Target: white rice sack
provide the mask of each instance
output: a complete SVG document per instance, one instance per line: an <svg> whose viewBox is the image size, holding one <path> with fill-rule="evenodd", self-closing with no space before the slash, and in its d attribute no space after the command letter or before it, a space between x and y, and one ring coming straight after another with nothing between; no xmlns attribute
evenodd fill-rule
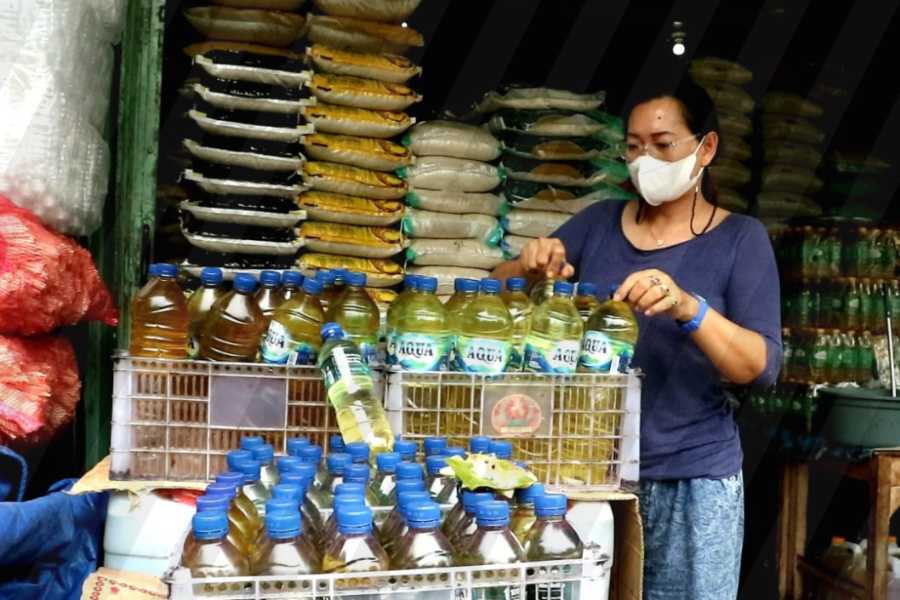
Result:
<svg viewBox="0 0 900 600"><path fill-rule="evenodd" d="M790 165L776 164L767 166L763 171L761 189L766 192L774 191L805 195L810 195L818 193L824 185L821 179L816 176L814 171L800 167L795 167Z"/></svg>
<svg viewBox="0 0 900 600"><path fill-rule="evenodd" d="M285 87L300 87L305 83L309 76L308 72L299 72L249 66L239 64L217 63L212 59L202 55L198 55L193 58L193 63L201 68L214 78L257 83L267 85Z"/></svg>
<svg viewBox="0 0 900 600"><path fill-rule="evenodd" d="M315 44L320 44L334 48L362 52L403 54L412 48L424 46L424 39L421 34L410 27L381 23L375 21L348 17L337 17L309 14L308 38Z"/></svg>
<svg viewBox="0 0 900 600"><path fill-rule="evenodd" d="M296 11L304 4L306 0L210 0L212 4L236 8L246 8L263 9L283 11Z"/></svg>
<svg viewBox="0 0 900 600"><path fill-rule="evenodd" d="M272 184L207 178L202 175L191 170L186 170L183 175L183 179L195 185L208 194L216 195L259 196L287 198L293 198L305 190L304 186L297 185L278 185Z"/></svg>
<svg viewBox="0 0 900 600"><path fill-rule="evenodd" d="M475 108L477 112L493 112L504 108L520 110L567 110L577 112L585 112L597 109L605 102L605 92L581 94L568 91L545 88L511 88L503 92L489 91Z"/></svg>
<svg viewBox="0 0 900 600"><path fill-rule="evenodd" d="M262 97L252 97L240 96L213 91L198 82L191 86L195 94L212 106L231 111L260 111L287 114L296 114L311 104L315 103L315 99L301 99L293 100Z"/></svg>
<svg viewBox="0 0 900 600"><path fill-rule="evenodd" d="M766 115L763 119L763 131L764 143L768 145L776 140L784 140L804 144L819 145L824 141L825 133L808 120L800 118L774 115Z"/></svg>
<svg viewBox="0 0 900 600"><path fill-rule="evenodd" d="M218 40L253 43L278 47L289 47L302 36L306 22L304 15L273 11L219 7L196 7L185 10L185 17L191 25L207 38Z"/></svg>
<svg viewBox="0 0 900 600"><path fill-rule="evenodd" d="M573 114L538 111L501 111L490 118L489 126L492 131L547 137L588 137L605 133L610 127L584 114Z"/></svg>
<svg viewBox="0 0 900 600"><path fill-rule="evenodd" d="M510 156L505 156L501 164L511 180L572 187L588 187L601 183L620 183L629 179L627 166L622 161L601 159L589 162L574 161L570 162L557 161L549 162L541 162Z"/></svg>
<svg viewBox="0 0 900 600"><path fill-rule="evenodd" d="M331 104L376 110L395 111L403 111L413 104L421 101L422 97L413 90L402 84L390 83L356 77L325 74L314 74L307 85L311 92L319 101Z"/></svg>
<svg viewBox="0 0 900 600"><path fill-rule="evenodd" d="M316 132L346 135L357 135L378 138L389 138L402 134L416 121L404 112L379 111L320 103L316 105L303 108L302 113L307 122L313 125Z"/></svg>
<svg viewBox="0 0 900 600"><path fill-rule="evenodd" d="M497 246L470 239L412 239L406 251L407 262L421 266L454 266L487 269L492 269L506 260L503 251Z"/></svg>
<svg viewBox="0 0 900 600"><path fill-rule="evenodd" d="M437 190L446 190L462 192L487 192L492 190L502 183L505 177L499 169L487 163L463 159L444 157L422 157L416 159L412 166L398 170L398 175L407 182L410 187Z"/></svg>
<svg viewBox="0 0 900 600"><path fill-rule="evenodd" d="M333 193L387 200L399 200L407 194L407 184L401 179L392 174L332 163L310 161L303 164L302 174L304 182L310 189Z"/></svg>
<svg viewBox="0 0 900 600"><path fill-rule="evenodd" d="M203 131L215 135L272 141L276 142L295 143L299 141L302 136L313 133L313 127L306 125L291 127L276 127L257 125L214 119L199 111L191 109L188 113L189 118L195 122Z"/></svg>
<svg viewBox="0 0 900 600"><path fill-rule="evenodd" d="M443 120L420 123L411 129L401 142L417 156L440 156L489 162L498 158L501 152L501 144L491 133L480 127L463 123Z"/></svg>
<svg viewBox="0 0 900 600"><path fill-rule="evenodd" d="M602 190L588 192L588 193L572 199L546 199L539 197L533 197L513 205L515 209L557 212L561 212L571 214L575 214L598 202L608 199Z"/></svg>
<svg viewBox="0 0 900 600"><path fill-rule="evenodd" d="M737 63L714 57L710 57L692 60L690 67L690 73L694 79L700 82L726 82L737 85L745 85L751 82L753 78L753 73L745 67Z"/></svg>
<svg viewBox="0 0 900 600"><path fill-rule="evenodd" d="M772 92L765 95L763 102L763 109L768 113L782 114L795 117L816 119L822 117L824 113L823 108L819 105L798 95L794 94L776 92Z"/></svg>
<svg viewBox="0 0 900 600"><path fill-rule="evenodd" d="M408 18L417 8L421 0L315 0L315 4L324 14L341 17L350 17L375 21L392 22L401 22Z"/></svg>
<svg viewBox="0 0 900 600"><path fill-rule="evenodd" d="M250 152L235 151L205 146L189 139L184 139L183 145L190 155L198 159L212 163L265 171L296 171L300 169L305 159L300 155L288 157L268 155Z"/></svg>
<svg viewBox="0 0 900 600"><path fill-rule="evenodd" d="M312 135L304 136L301 141L311 159L349 165L362 168L380 171L392 171L410 164L412 160L412 154L406 147L383 139L367 138L352 136L341 136L317 133Z"/></svg>
<svg viewBox="0 0 900 600"><path fill-rule="evenodd" d="M391 54L363 53L337 49L321 45L314 45L307 48L306 53L307 61L316 67L317 71L339 75L359 77L400 84L421 73L421 68L403 56Z"/></svg>
<svg viewBox="0 0 900 600"><path fill-rule="evenodd" d="M533 237L547 237L571 218L572 214L529 210L521 210L515 209L501 219L501 223L505 231L514 235Z"/></svg>
<svg viewBox="0 0 900 600"><path fill-rule="evenodd" d="M496 246L502 237L503 231L495 217L482 214L455 214L426 211L408 208L402 222L402 231L410 238L429 238L452 239L456 238L475 239Z"/></svg>
<svg viewBox="0 0 900 600"><path fill-rule="evenodd" d="M505 214L507 209L505 197L499 194L458 192L418 189L411 189L406 198L407 205L413 208L444 213L462 214L472 213L495 216Z"/></svg>
<svg viewBox="0 0 900 600"><path fill-rule="evenodd" d="M719 185L732 188L738 188L748 184L750 182L752 174L749 168L734 161L726 159L721 159L708 167L714 181Z"/></svg>
<svg viewBox="0 0 900 600"><path fill-rule="evenodd" d="M406 268L408 273L437 278L438 282L437 295L452 295L454 291L454 283L457 278L467 278L479 280L490 277L490 271L485 269L457 267L433 266L414 266Z"/></svg>
<svg viewBox="0 0 900 600"><path fill-rule="evenodd" d="M525 246L536 238L506 234L501 243L501 248L506 256L511 259L519 256Z"/></svg>

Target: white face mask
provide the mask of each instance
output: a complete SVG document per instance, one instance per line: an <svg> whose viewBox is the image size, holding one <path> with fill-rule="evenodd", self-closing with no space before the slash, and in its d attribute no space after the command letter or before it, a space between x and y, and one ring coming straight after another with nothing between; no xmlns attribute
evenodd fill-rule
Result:
<svg viewBox="0 0 900 600"><path fill-rule="evenodd" d="M702 146L702 138L697 149L690 155L677 161L669 162L644 154L628 164L631 180L643 198L652 206L658 206L664 203L676 200L697 184L703 172L702 167L694 178L690 176L697 162L697 152Z"/></svg>

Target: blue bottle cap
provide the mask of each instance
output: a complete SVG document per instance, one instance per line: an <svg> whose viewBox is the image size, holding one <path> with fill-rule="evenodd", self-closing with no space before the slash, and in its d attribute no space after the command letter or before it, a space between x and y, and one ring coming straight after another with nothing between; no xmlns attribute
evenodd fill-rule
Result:
<svg viewBox="0 0 900 600"><path fill-rule="evenodd" d="M208 512L212 511L217 512L227 512L230 505L230 499L224 495L203 495L196 498L196 506L197 512Z"/></svg>
<svg viewBox="0 0 900 600"><path fill-rule="evenodd" d="M438 527L440 523L441 512L439 506L433 502L417 502L407 506L406 515L407 522L410 528L421 529L429 529Z"/></svg>
<svg viewBox="0 0 900 600"><path fill-rule="evenodd" d="M486 492L481 492L463 491L463 507L466 513L474 514L477 506L482 503L487 502L494 501L495 497L492 493Z"/></svg>
<svg viewBox="0 0 900 600"><path fill-rule="evenodd" d="M365 496L366 488L365 484L353 482L339 484L335 489L335 497L347 495L350 496L363 497Z"/></svg>
<svg viewBox="0 0 900 600"><path fill-rule="evenodd" d="M266 529L268 537L274 540L283 540L297 538L302 532L302 520L300 514L295 508L294 510L287 510L272 512L267 511L266 518Z"/></svg>
<svg viewBox="0 0 900 600"><path fill-rule="evenodd" d="M231 450L226 455L226 460L229 470L234 472L238 471L235 465L239 460L252 460L252 453L248 450Z"/></svg>
<svg viewBox="0 0 900 600"><path fill-rule="evenodd" d="M504 440L492 440L489 448L489 452L496 455L497 458L509 460L512 456L512 446L511 442Z"/></svg>
<svg viewBox="0 0 900 600"><path fill-rule="evenodd" d="M264 444L253 448L251 451L254 459L264 464L271 463L274 459L274 448L268 444Z"/></svg>
<svg viewBox="0 0 900 600"><path fill-rule="evenodd" d="M522 291L526 288L527 283L526 279L521 277L514 277L506 279L506 286L509 291Z"/></svg>
<svg viewBox="0 0 900 600"><path fill-rule="evenodd" d="M289 456L300 457L300 453L303 448L310 445L308 438L300 436L302 437L296 437L288 438L286 444L286 451Z"/></svg>
<svg viewBox="0 0 900 600"><path fill-rule="evenodd" d="M584 296L596 296L598 290L596 285L592 283L588 282L579 282L578 287L578 294Z"/></svg>
<svg viewBox="0 0 900 600"><path fill-rule="evenodd" d="M467 278L456 278L454 282L454 289L456 292L467 293L473 293L478 291L479 284L478 280Z"/></svg>
<svg viewBox="0 0 900 600"><path fill-rule="evenodd" d="M293 470L302 463L299 457L292 456L286 456L280 457L277 461L277 469L280 474Z"/></svg>
<svg viewBox="0 0 900 600"><path fill-rule="evenodd" d="M329 453L340 452L344 452L345 444L341 435L335 434L330 437L329 444Z"/></svg>
<svg viewBox="0 0 900 600"><path fill-rule="evenodd" d="M260 479L260 473L261 465L258 461L243 459L237 461L235 465L238 471L244 475L244 483L247 484L255 482Z"/></svg>
<svg viewBox="0 0 900 600"><path fill-rule="evenodd" d="M299 287L302 285L304 278L302 274L296 271L285 271L282 278L282 282L284 286L288 286Z"/></svg>
<svg viewBox="0 0 900 600"><path fill-rule="evenodd" d="M194 537L198 540L214 540L224 538L228 531L228 523L227 514L223 511L218 511L214 512L197 512L192 519L192 526Z"/></svg>
<svg viewBox="0 0 900 600"><path fill-rule="evenodd" d="M464 458L466 454L465 448L456 446L449 446L443 451L442 455L446 457L456 456Z"/></svg>
<svg viewBox="0 0 900 600"><path fill-rule="evenodd" d="M536 498L534 502L535 504L535 514L539 517L555 517L564 516L567 511L567 496L560 494L546 494Z"/></svg>
<svg viewBox="0 0 900 600"><path fill-rule="evenodd" d="M345 284L350 272L348 268L338 267L340 268L331 269L331 273L333 274L335 279L334 281L336 285L341 285Z"/></svg>
<svg viewBox="0 0 900 600"><path fill-rule="evenodd" d="M504 501L493 500L480 503L477 507L476 520L479 527L486 526L503 526L509 524L509 504Z"/></svg>
<svg viewBox="0 0 900 600"><path fill-rule="evenodd" d="M370 452L369 445L364 442L353 442L345 445L345 452L351 455L352 462L357 463L363 463L368 461Z"/></svg>
<svg viewBox="0 0 900 600"><path fill-rule="evenodd" d="M346 466L351 464L351 458L349 454L343 453L334 453L327 456L327 466L330 473L334 475L342 475Z"/></svg>
<svg viewBox="0 0 900 600"><path fill-rule="evenodd" d="M344 509L337 510L337 522L339 532L343 534L367 533L372 531L372 511L363 505Z"/></svg>
<svg viewBox="0 0 900 600"><path fill-rule="evenodd" d="M316 466L321 460L322 454L323 452L321 446L310 444L300 450L300 458L305 463L310 463Z"/></svg>
<svg viewBox="0 0 900 600"><path fill-rule="evenodd" d="M298 472L291 471L280 474L279 479L279 484L286 484L297 485L305 492L311 482L311 479Z"/></svg>
<svg viewBox="0 0 900 600"><path fill-rule="evenodd" d="M335 280L335 275L331 271L327 270L319 270L316 274L316 280L320 282L323 286L333 285Z"/></svg>
<svg viewBox="0 0 900 600"><path fill-rule="evenodd" d="M335 496L332 503L333 509L336 511L359 508L360 507L365 507L365 498L357 494L346 494L339 496Z"/></svg>
<svg viewBox="0 0 900 600"><path fill-rule="evenodd" d="M398 464L401 462L401 456L395 452L387 452L376 455L376 464L379 471L386 473L394 473Z"/></svg>
<svg viewBox="0 0 900 600"><path fill-rule="evenodd" d="M322 326L321 331L321 336L323 340L325 340L333 338L342 339L345 337L345 333L339 324L331 322L326 324Z"/></svg>
<svg viewBox="0 0 900 600"><path fill-rule="evenodd" d="M545 491L544 485L540 483L535 483L527 488L517 489L515 492L516 501L520 504L534 504L535 499L540 496L544 495Z"/></svg>
<svg viewBox="0 0 900 600"><path fill-rule="evenodd" d="M347 285L355 287L365 287L367 283L367 276L365 273L355 272L351 272L346 276L346 281Z"/></svg>
<svg viewBox="0 0 900 600"><path fill-rule="evenodd" d="M369 481L370 472L368 464L353 463L346 466L343 473L343 481L353 483L358 483L365 484Z"/></svg>
<svg viewBox="0 0 900 600"><path fill-rule="evenodd" d="M240 273L235 275L233 283L234 289L240 293L244 293L246 294L253 293L257 287L257 279L252 275L244 273Z"/></svg>
<svg viewBox="0 0 900 600"><path fill-rule="evenodd" d="M215 481L218 483L223 483L231 485L235 488L243 485L244 475L229 465L230 471L224 472L217 475Z"/></svg>
<svg viewBox="0 0 900 600"><path fill-rule="evenodd" d="M299 484L293 483L278 483L272 489L272 499L284 499L294 501L294 507L296 507L302 495L302 488Z"/></svg>
<svg viewBox="0 0 900 600"><path fill-rule="evenodd" d="M448 444L447 439L443 437L429 437L424 440L424 449L426 457L428 456L440 454L445 450Z"/></svg>
<svg viewBox="0 0 900 600"><path fill-rule="evenodd" d="M558 281L554 283L553 290L554 295L571 296L573 292L574 287L571 283L563 281Z"/></svg>
<svg viewBox="0 0 900 600"><path fill-rule="evenodd" d="M448 466L448 464L445 456L439 456L431 456L426 458L426 466L428 471L430 475L434 476L438 475L440 470Z"/></svg>
<svg viewBox="0 0 900 600"><path fill-rule="evenodd" d="M235 497L236 493L236 487L243 482L243 476L238 473L234 473L235 476L239 477L239 482L235 483L216 480L216 482L209 484L204 493L209 496L225 496L229 501Z"/></svg>
<svg viewBox="0 0 900 600"><path fill-rule="evenodd" d="M418 447L415 441L409 440L396 440L394 446L394 451L400 455L402 460L407 461L414 461L417 453Z"/></svg>
<svg viewBox="0 0 900 600"><path fill-rule="evenodd" d="M159 277L159 271L160 263L153 263L148 266L147 276L148 274L148 278Z"/></svg>
<svg viewBox="0 0 900 600"><path fill-rule="evenodd" d="M413 491L397 492L397 501L401 513L405 513L406 508L414 503L421 502L432 501L429 492L422 490Z"/></svg>
<svg viewBox="0 0 900 600"><path fill-rule="evenodd" d="M272 498L266 501L265 505L266 507L266 514L271 513L297 510L297 502L292 498L283 497L279 498Z"/></svg>
<svg viewBox="0 0 900 600"><path fill-rule="evenodd" d="M262 446L266 443L262 437L258 436L242 436L240 443L240 448L243 450L251 451L255 448Z"/></svg>
<svg viewBox="0 0 900 600"><path fill-rule="evenodd" d="M415 290L418 286L420 279L419 275L411 274L406 274L404 277L404 288L410 290Z"/></svg>
<svg viewBox="0 0 900 600"><path fill-rule="evenodd" d="M433 277L425 276L421 276L419 282L418 288L422 291L428 293L435 293L438 287L438 282L437 278Z"/></svg>
<svg viewBox="0 0 900 600"><path fill-rule="evenodd" d="M220 285L224 279L222 269L215 267L206 267L201 270L200 280L205 285Z"/></svg>
<svg viewBox="0 0 900 600"><path fill-rule="evenodd" d="M499 293L501 289L501 285L499 280L492 278L485 278L481 280L480 286L480 290L482 293L493 294Z"/></svg>
<svg viewBox="0 0 900 600"><path fill-rule="evenodd" d="M260 282L263 286L268 287L277 287L281 282L281 276L280 272L276 271L269 270L265 270L260 273Z"/></svg>
<svg viewBox="0 0 900 600"><path fill-rule="evenodd" d="M299 474L305 478L311 479L315 478L318 471L318 465L311 463L305 463L301 462L301 463L292 469L291 472Z"/></svg>
<svg viewBox="0 0 900 600"><path fill-rule="evenodd" d="M417 491L425 491L425 484L424 479L407 479L405 480L398 480L395 487L395 491L398 497L403 493Z"/></svg>
<svg viewBox="0 0 900 600"><path fill-rule="evenodd" d="M421 467L418 463L402 462L396 466L395 475L398 480L416 479L420 480L424 478L423 472Z"/></svg>
<svg viewBox="0 0 900 600"><path fill-rule="evenodd" d="M160 263L158 267L158 276L162 277L173 278L177 277L178 271L176 266L172 264L166 263Z"/></svg>
<svg viewBox="0 0 900 600"><path fill-rule="evenodd" d="M489 453L491 439L486 436L473 436L469 441L469 449L470 453L480 453L485 454Z"/></svg>
<svg viewBox="0 0 900 600"><path fill-rule="evenodd" d="M303 283L302 287L304 292L310 295L318 296L322 293L323 287L322 283L320 281L310 278L306 278Z"/></svg>

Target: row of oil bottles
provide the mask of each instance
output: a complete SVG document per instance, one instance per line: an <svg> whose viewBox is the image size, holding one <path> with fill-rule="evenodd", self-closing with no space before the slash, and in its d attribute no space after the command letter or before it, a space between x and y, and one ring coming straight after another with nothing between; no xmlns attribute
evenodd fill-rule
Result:
<svg viewBox="0 0 900 600"><path fill-rule="evenodd" d="M217 361L260 361L273 364L315 364L321 347L320 331L323 323L335 322L358 348L366 364L376 363L380 338L386 338L385 364L408 371L452 370L488 374L522 370L555 373L592 372L626 372L638 337L638 323L626 303L598 299L596 286L585 282L578 285L578 294L573 298L574 284L550 280L536 286L528 297L524 278L510 278L503 293L499 279L457 279L454 294L444 305L436 295L437 279L408 274L404 288L388 309L385 330L381 330L379 309L365 290L366 274L342 271L321 271L313 279L294 272L263 271L259 282L250 274L236 274L232 292L224 290L222 271L208 267L201 272L202 286L187 299L176 282L177 270L172 264L152 265L149 281L132 300L131 356L166 358L196 357Z"/></svg>
<svg viewBox="0 0 900 600"><path fill-rule="evenodd" d="M868 544L867 540L862 540L859 544L851 542L844 537L834 536L821 559L824 566L832 573L853 581L861 585L865 585L867 569L867 556ZM886 600L900 600L900 550L895 536L889 536L887 541L888 567L888 593ZM845 597L844 591L820 591L816 597L825 600L837 600Z"/></svg>
<svg viewBox="0 0 900 600"><path fill-rule="evenodd" d="M840 275L864 278L894 277L898 255L898 230L873 228L862 226L851 228L832 226L807 226L791 227L778 234L773 241L777 258L783 274L791 278L834 277Z"/></svg>
<svg viewBox="0 0 900 600"><path fill-rule="evenodd" d="M185 544L181 563L197 578L261 575L299 576L316 573L348 573L576 559L582 558L583 546L577 533L565 518L568 504L564 495L546 493L542 484L535 484L511 494L489 489L461 490L456 479L447 474L447 457L466 455L465 449L449 447L445 438L428 438L423 442L427 477L422 464L415 462L417 443L397 438L394 451L376 455L377 470L372 477L368 447L363 443L347 443L338 436L331 441L332 451L323 464L321 448L300 437L287 440L288 455L275 461L272 447L257 437L243 437L240 448L226 455L230 471L219 475L198 500L192 531ZM508 460L512 451L510 443L479 436L470 439L469 452ZM528 592L542 598L548 593L570 598L564 582ZM479 589L479 597L506 597L503 589ZM321 518L324 510L333 509L328 519ZM453 507L443 516L440 505Z"/></svg>
<svg viewBox="0 0 900 600"><path fill-rule="evenodd" d="M875 365L874 338L868 330L862 332L821 329L794 331L786 328L782 330L783 356L783 364L780 376L782 382L836 383L853 381L863 384L872 380L875 376Z"/></svg>
<svg viewBox="0 0 900 600"><path fill-rule="evenodd" d="M885 329L885 314L889 311L892 315L900 314L900 280L838 278L827 280L802 280L785 286L782 298L782 312L785 325L798 328L816 327L867 330L882 333Z"/></svg>

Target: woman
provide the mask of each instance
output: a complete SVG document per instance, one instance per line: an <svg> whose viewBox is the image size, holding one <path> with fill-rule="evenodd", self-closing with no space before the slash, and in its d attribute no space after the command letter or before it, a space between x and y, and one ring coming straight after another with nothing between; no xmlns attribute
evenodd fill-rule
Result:
<svg viewBox="0 0 900 600"><path fill-rule="evenodd" d="M737 427L721 381L768 386L775 382L781 361L779 278L767 231L757 220L718 208L707 167L714 160L719 142L715 110L707 93L694 84L684 83L676 89L657 89L641 95L629 112L626 158L632 181L642 197L640 202L607 201L590 206L557 230L551 237L530 241L517 260L506 262L495 270L494 277L569 278L593 282L602 290L615 289L614 298L628 303L638 317L641 333L632 363L643 371L640 503L645 535L645 599L726 600L737 596L744 521L742 454Z"/></svg>

